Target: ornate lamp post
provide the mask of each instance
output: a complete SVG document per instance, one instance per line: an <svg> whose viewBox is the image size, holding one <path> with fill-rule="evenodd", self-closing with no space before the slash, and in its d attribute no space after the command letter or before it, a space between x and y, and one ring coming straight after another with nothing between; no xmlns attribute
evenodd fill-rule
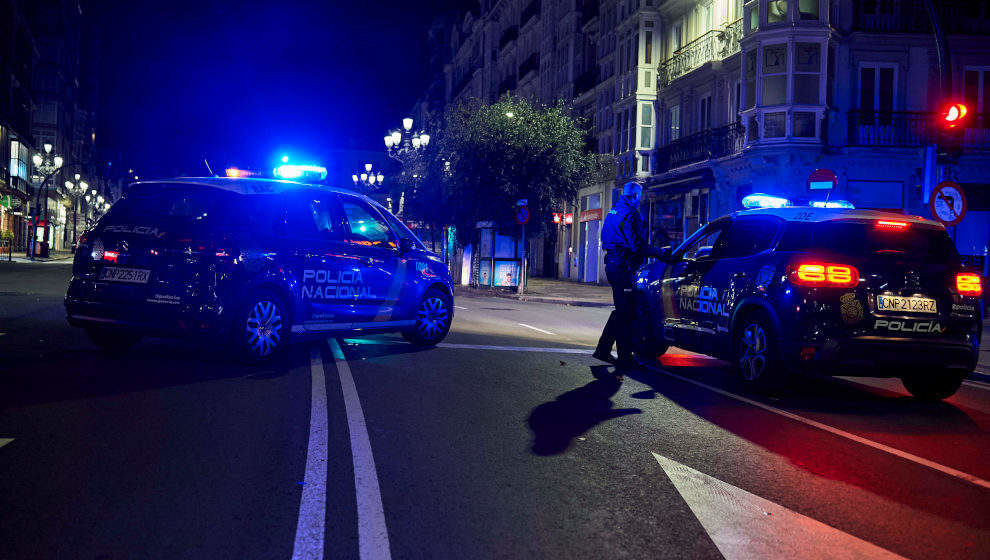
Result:
<svg viewBox="0 0 990 560"><path fill-rule="evenodd" d="M385 144L388 155L400 161L404 162L417 151L427 146L430 141L430 135L421 129L413 133L413 118L403 118L401 129L392 130L389 134L384 137Z"/></svg>
<svg viewBox="0 0 990 560"><path fill-rule="evenodd" d="M376 173L372 171L372 164L367 162L364 166L364 171L359 174L352 174L352 180L355 186L356 187L360 186L370 190L375 190L377 184L379 187L383 182L385 177L380 171Z"/></svg>
<svg viewBox="0 0 990 560"><path fill-rule="evenodd" d="M47 223L48 191L48 181L60 171L64 162L62 156L52 153L53 147L49 142L43 145L44 153L35 153L32 158L38 178L36 197L34 225L32 227L31 241L28 254L29 258L33 261L35 254L35 244L37 240L37 232L38 224L43 218ZM45 239L41 240L40 252L43 256L47 254L48 241L46 232ZM42 191L44 191L44 205L41 204Z"/></svg>

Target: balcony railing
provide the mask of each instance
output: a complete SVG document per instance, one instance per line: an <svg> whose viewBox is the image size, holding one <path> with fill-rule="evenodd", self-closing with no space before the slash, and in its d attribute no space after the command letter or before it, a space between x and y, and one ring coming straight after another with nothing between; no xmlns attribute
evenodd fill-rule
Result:
<svg viewBox="0 0 990 560"><path fill-rule="evenodd" d="M738 122L723 127L703 131L674 141L657 149L656 169L658 173L686 165L733 154L741 151L744 145L744 129Z"/></svg>
<svg viewBox="0 0 990 560"><path fill-rule="evenodd" d="M931 21L923 0L875 0L871 2L855 2L855 29L859 31L876 32L922 33L927 34L932 32ZM981 10L981 3L970 0L939 0L936 4L936 10L945 32L952 34L990 34L990 23L986 9Z"/></svg>
<svg viewBox="0 0 990 560"><path fill-rule="evenodd" d="M499 44L499 50L502 50L509 43L517 39L519 31L517 26L512 26L503 31L500 37Z"/></svg>
<svg viewBox="0 0 990 560"><path fill-rule="evenodd" d="M711 30L674 52L672 56L661 63L658 73L660 87L666 87L674 80L709 62L726 58L740 50L739 41L742 35L742 20L740 19L727 25L722 29Z"/></svg>
<svg viewBox="0 0 990 560"><path fill-rule="evenodd" d="M846 143L851 146L879 146L908 147L921 146L938 141L936 126L937 113L928 112L878 111L865 111L855 110L849 112L849 134ZM963 147L982 151L990 149L990 115L978 114L972 116L962 138Z"/></svg>
<svg viewBox="0 0 990 560"><path fill-rule="evenodd" d="M538 52L534 52L519 66L518 73L519 79L523 79L529 72L538 72L540 61L540 55Z"/></svg>

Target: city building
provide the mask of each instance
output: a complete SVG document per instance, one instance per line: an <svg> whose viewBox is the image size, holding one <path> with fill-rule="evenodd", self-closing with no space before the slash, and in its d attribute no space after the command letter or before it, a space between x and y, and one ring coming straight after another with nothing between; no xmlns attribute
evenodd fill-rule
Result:
<svg viewBox="0 0 990 560"><path fill-rule="evenodd" d="M765 193L796 199L845 199L862 208L882 208L930 217L928 202L933 186L946 178L959 182L968 196L969 212L959 225L949 229L961 253L982 267L990 238L990 203L987 178L990 173L990 137L984 117L990 97L983 86L990 70L990 21L985 2L936 1L939 23L945 35L951 79L943 96L940 90L939 54L925 0L828 1L824 0L775 0L692 2L673 0L659 3L663 59L658 66L658 127L649 186L651 236L657 243L675 244L714 217L740 209L743 195ZM965 100L973 117L957 162L944 162L935 153L940 105L948 99ZM835 183L808 180L815 170L835 173Z"/></svg>

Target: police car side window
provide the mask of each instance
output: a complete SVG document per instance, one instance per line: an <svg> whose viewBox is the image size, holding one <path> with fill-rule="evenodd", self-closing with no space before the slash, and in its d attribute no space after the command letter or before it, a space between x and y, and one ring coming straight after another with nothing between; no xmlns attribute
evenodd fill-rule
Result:
<svg viewBox="0 0 990 560"><path fill-rule="evenodd" d="M394 248L398 247L389 227L380 214L362 200L348 196L341 196L341 203L348 229L349 243L386 248Z"/></svg>
<svg viewBox="0 0 990 560"><path fill-rule="evenodd" d="M299 195L290 197L287 202L285 221L287 228L284 233L292 237L312 239L337 240L342 238L340 227L336 224L335 201L332 194L326 193L299 193Z"/></svg>
<svg viewBox="0 0 990 560"><path fill-rule="evenodd" d="M711 223L700 236L690 243L682 251L681 258L689 260L694 260L699 257L699 250L705 249L701 256L704 256L705 253L719 243L719 239L725 230L728 222Z"/></svg>
<svg viewBox="0 0 990 560"><path fill-rule="evenodd" d="M735 220L716 249L717 257L724 258L743 257L753 255L762 251L769 249L777 233L779 225L777 221L769 218L745 218Z"/></svg>

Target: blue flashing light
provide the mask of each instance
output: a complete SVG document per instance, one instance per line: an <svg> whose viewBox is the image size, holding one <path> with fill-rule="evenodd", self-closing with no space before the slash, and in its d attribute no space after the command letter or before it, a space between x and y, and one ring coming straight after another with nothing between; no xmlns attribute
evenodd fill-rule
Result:
<svg viewBox="0 0 990 560"><path fill-rule="evenodd" d="M755 193L745 196L742 200L743 207L748 209L759 208L779 208L791 205L789 200L785 198L759 193Z"/></svg>
<svg viewBox="0 0 990 560"><path fill-rule="evenodd" d="M844 200L832 200L828 201L812 201L810 204L811 207L818 208L835 208L854 209L855 207L851 202Z"/></svg>
<svg viewBox="0 0 990 560"><path fill-rule="evenodd" d="M321 166L311 165L283 164L274 169L274 175L279 178L291 180L300 179L321 181L325 179L327 175L327 171L325 167Z"/></svg>

